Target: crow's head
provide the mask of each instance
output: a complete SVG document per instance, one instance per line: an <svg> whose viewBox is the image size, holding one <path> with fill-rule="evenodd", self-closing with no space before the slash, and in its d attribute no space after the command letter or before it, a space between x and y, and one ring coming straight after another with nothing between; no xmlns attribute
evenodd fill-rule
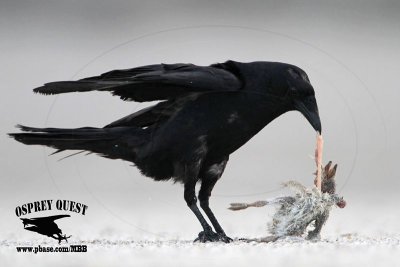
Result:
<svg viewBox="0 0 400 267"><path fill-rule="evenodd" d="M315 130L321 133L322 129L317 103L315 97L315 93L313 87L310 82L307 75L303 70L295 66L291 66L287 68L286 80L288 85L288 90L287 95L291 104L292 108L301 112L306 118Z"/></svg>
<svg viewBox="0 0 400 267"><path fill-rule="evenodd" d="M268 74L265 76L268 84L267 93L276 96L284 102L287 110L299 110L306 118L315 130L321 133L321 123L317 104L313 87L310 82L306 73L301 69L296 66L284 63L272 62L265 65L267 67L263 70Z"/></svg>

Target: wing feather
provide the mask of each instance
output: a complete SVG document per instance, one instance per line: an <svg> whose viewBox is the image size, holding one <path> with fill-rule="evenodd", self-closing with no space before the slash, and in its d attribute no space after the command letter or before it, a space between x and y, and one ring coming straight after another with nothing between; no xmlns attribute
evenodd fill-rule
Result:
<svg viewBox="0 0 400 267"><path fill-rule="evenodd" d="M162 64L145 66L123 70L114 70L103 74L99 76L91 77L75 81L64 81L48 83L41 87L34 89L34 92L48 95L72 92L108 91L124 100L135 101L139 102L171 99L180 96L196 92L223 91L234 91L238 90L243 86L240 78L236 76L234 72L230 70L231 63L226 62L209 66L199 66L191 64Z"/></svg>

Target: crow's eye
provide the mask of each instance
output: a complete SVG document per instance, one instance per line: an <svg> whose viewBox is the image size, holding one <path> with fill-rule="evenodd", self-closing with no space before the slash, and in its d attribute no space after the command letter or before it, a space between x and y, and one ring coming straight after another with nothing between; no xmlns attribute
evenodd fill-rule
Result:
<svg viewBox="0 0 400 267"><path fill-rule="evenodd" d="M309 83L310 83L309 79L307 75L307 74L304 73L301 75L303 80Z"/></svg>
<svg viewBox="0 0 400 267"><path fill-rule="evenodd" d="M300 74L298 72L291 68L289 68L288 71L291 76L295 79L300 79L302 78Z"/></svg>
<svg viewBox="0 0 400 267"><path fill-rule="evenodd" d="M289 68L288 71L292 78L305 81L309 83L309 80L306 74L307 73L300 72L292 68Z"/></svg>

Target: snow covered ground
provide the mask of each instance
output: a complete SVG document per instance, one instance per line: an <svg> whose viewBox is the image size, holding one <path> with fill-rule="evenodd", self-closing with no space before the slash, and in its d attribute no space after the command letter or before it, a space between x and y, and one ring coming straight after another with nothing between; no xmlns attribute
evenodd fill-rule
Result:
<svg viewBox="0 0 400 267"><path fill-rule="evenodd" d="M182 202L170 200L173 206L163 206L163 209L151 210L144 200L141 204L146 208L142 211L139 206L134 209L110 204L117 216L112 216L105 210L98 209L94 203L87 202L93 211L90 216L74 216L57 222L63 232L72 236L68 243L62 242L62 247L71 244L87 245L87 253L23 253L16 250L17 246L40 246L58 247L57 241L23 229L23 225L15 215L5 216L0 223L0 266L120 266L229 266L316 266L386 266L395 267L400 266L400 236L399 225L400 215L397 211L396 201L374 202L360 196L345 196L349 204L345 209L333 209L330 217L321 232L322 241L314 242L296 238L286 239L271 243L247 243L237 239L267 236L266 222L270 221L274 209L270 207L234 212L226 208L231 200L216 197L213 203L227 234L236 240L232 244L208 243L204 244L192 242L200 227ZM234 198L240 201L252 201L256 198ZM123 213L124 209L130 212Z"/></svg>
<svg viewBox="0 0 400 267"><path fill-rule="evenodd" d="M324 238L318 242L311 242L296 238L290 238L271 243L258 243L254 242L248 243L237 240L231 244L217 243L208 243L204 244L194 243L190 240L170 240L148 241L120 240L82 240L80 244L86 244L88 248L88 253L17 253L15 246L37 245L37 242L21 243L1 241L0 250L0 266L70 266L78 264L82 266L225 266L252 266L256 265L275 266L391 266L400 266L400 235L368 237L356 234L344 234L340 236ZM55 242L49 242L43 239L42 246L53 246Z"/></svg>

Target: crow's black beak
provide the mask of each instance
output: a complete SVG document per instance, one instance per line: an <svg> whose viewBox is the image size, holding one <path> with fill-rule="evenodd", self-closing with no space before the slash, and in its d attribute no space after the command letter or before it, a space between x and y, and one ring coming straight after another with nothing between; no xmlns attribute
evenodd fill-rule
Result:
<svg viewBox="0 0 400 267"><path fill-rule="evenodd" d="M319 132L321 135L322 131L321 120L320 120L318 108L316 100L314 96L309 96L300 100L295 100L294 102L295 108L303 114L315 130Z"/></svg>

